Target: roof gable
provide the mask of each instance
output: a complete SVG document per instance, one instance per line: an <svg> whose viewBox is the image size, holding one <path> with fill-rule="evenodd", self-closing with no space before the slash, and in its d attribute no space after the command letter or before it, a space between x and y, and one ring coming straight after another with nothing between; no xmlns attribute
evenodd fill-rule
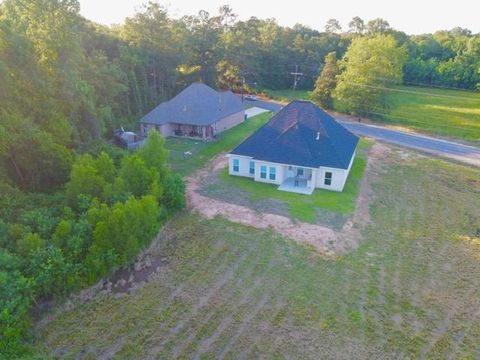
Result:
<svg viewBox="0 0 480 360"><path fill-rule="evenodd" d="M143 123L156 124L175 123L197 125L209 125L227 116L244 110L243 105L240 100L230 91L219 92L202 83L193 83L170 100L160 104L139 121Z"/></svg>
<svg viewBox="0 0 480 360"><path fill-rule="evenodd" d="M305 101L294 101L286 106L267 123L238 146L230 153L234 154L248 156L265 161L317 168L321 166L347 169L358 142L358 137L347 130L332 117L313 103Z"/></svg>

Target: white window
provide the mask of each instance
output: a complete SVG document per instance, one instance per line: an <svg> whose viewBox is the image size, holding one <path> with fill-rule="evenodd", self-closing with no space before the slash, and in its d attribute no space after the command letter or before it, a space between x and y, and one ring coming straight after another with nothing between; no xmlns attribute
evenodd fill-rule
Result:
<svg viewBox="0 0 480 360"><path fill-rule="evenodd" d="M324 186L325 185L326 185L330 186L332 182L332 176L333 176L332 172L325 172Z"/></svg>
<svg viewBox="0 0 480 360"><path fill-rule="evenodd" d="M266 179L267 177L267 166L261 166L260 172L260 176L261 178Z"/></svg>
<svg viewBox="0 0 480 360"><path fill-rule="evenodd" d="M274 167L270 167L269 178L271 180L275 180L276 178L276 168Z"/></svg>

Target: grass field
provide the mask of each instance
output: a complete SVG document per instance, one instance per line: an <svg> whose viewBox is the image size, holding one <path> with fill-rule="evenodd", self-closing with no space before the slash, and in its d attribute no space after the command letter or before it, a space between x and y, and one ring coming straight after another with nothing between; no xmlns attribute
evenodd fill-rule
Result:
<svg viewBox="0 0 480 360"><path fill-rule="evenodd" d="M377 113L370 114L375 121L407 127L423 132L480 143L480 93L469 92L465 91L427 88L407 86L399 86L392 90L390 94L392 108L389 114ZM278 100L290 101L296 99L304 99L311 100L311 91L274 90L266 92ZM345 105L336 100L334 109L342 113L347 111Z"/></svg>
<svg viewBox="0 0 480 360"><path fill-rule="evenodd" d="M183 176L188 176L196 170L203 167L213 156L223 151L227 151L232 149L248 136L268 121L272 115L269 113L264 113L251 118L237 126L224 132L217 136L215 140L207 142L199 140L195 140L178 138L170 138L166 140L165 146L169 151L169 162L174 171ZM193 155L187 156L183 153L189 150Z"/></svg>
<svg viewBox="0 0 480 360"><path fill-rule="evenodd" d="M480 209L480 170L436 160L410 157L409 161L393 152L374 181L375 194L371 204L371 224L364 230L362 243L356 251L332 260L326 260L314 255L306 248L284 239L270 231L262 231L230 223L220 218L208 221L187 213L180 215L170 223L154 252L167 259L168 264L148 283L121 297L106 294L65 311L59 310L46 318L34 333L37 351L68 359L125 358L189 358L198 359L279 358L325 359L348 358L362 359L411 358L441 359L448 358L476 359L480 353Z"/></svg>
<svg viewBox="0 0 480 360"><path fill-rule="evenodd" d="M298 90L286 89L284 90L265 90L266 94L277 100L287 102L297 99L304 100L312 100L311 95L312 97L311 91L303 90Z"/></svg>
<svg viewBox="0 0 480 360"><path fill-rule="evenodd" d="M393 108L386 118L386 122L444 136L454 137L470 141L480 142L480 93L474 93L465 91L410 87L403 86L398 88L391 93Z"/></svg>
<svg viewBox="0 0 480 360"><path fill-rule="evenodd" d="M343 192L336 192L320 189L316 189L312 195L301 195L277 190L278 185L254 182L252 179L242 177L232 176L228 175L228 169L225 169L219 173L216 179L207 183L202 193L206 196L217 197L224 201L236 203L231 190L242 190L241 199L243 205L246 197L250 203L254 204L260 201L270 201L273 207L277 208L285 206L288 210L288 214L282 214L301 221L312 223L317 223L320 216L324 219L325 210L328 212L328 218L335 214L344 215L350 215L354 210L358 193L360 181L362 179L366 165L367 153L372 144L372 142L362 139L359 144L356 158L353 165ZM277 213L276 209L265 209L261 212L270 212Z"/></svg>

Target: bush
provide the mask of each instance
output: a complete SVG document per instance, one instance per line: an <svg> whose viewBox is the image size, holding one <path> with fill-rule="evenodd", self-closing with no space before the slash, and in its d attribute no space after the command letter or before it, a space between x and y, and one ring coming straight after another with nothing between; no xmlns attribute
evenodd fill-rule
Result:
<svg viewBox="0 0 480 360"><path fill-rule="evenodd" d="M95 163L95 160L89 155L84 155L79 157L78 157L73 165L70 175L70 179L66 186L66 193L70 203L73 207L77 204L79 195L87 195L91 197L99 197L103 192L106 182L104 178L100 175Z"/></svg>
<svg viewBox="0 0 480 360"><path fill-rule="evenodd" d="M165 193L163 198L163 202L168 209L178 210L184 208L186 204L185 195L185 190L186 188L183 180L178 174L174 174L168 176L166 180L165 189Z"/></svg>
<svg viewBox="0 0 480 360"><path fill-rule="evenodd" d="M19 240L18 240L16 248L17 248L17 253L26 256L30 254L30 252L44 247L45 245L45 241L36 233L28 233Z"/></svg>
<svg viewBox="0 0 480 360"><path fill-rule="evenodd" d="M159 173L153 168L148 167L143 159L134 153L124 158L122 165L119 171L119 175L116 181L114 192L118 195L122 193L125 194L130 194L139 197L149 194L151 194L157 197L161 196L163 190L160 184Z"/></svg>
<svg viewBox="0 0 480 360"><path fill-rule="evenodd" d="M89 212L89 218L95 222L93 234L95 250L102 249L106 251L113 250L118 257L118 266L123 265L134 258L142 248L148 244L154 236L158 230L159 224L159 209L158 204L155 198L151 196L146 196L139 199L132 197L124 203L117 203L112 208L108 208L105 204L100 204L93 208Z"/></svg>
<svg viewBox="0 0 480 360"><path fill-rule="evenodd" d="M29 328L30 324L29 316L28 312L33 301L33 281L20 273L20 262L18 258L4 250L0 249L0 347L0 357L12 358L17 354L22 352L23 346L21 341L24 333Z"/></svg>
<svg viewBox="0 0 480 360"><path fill-rule="evenodd" d="M30 258L26 267L25 272L28 276L34 279L34 284L35 294L40 297L63 297L79 285L80 266L77 264L72 264L65 258L61 249L52 245L45 248L40 248L32 252Z"/></svg>

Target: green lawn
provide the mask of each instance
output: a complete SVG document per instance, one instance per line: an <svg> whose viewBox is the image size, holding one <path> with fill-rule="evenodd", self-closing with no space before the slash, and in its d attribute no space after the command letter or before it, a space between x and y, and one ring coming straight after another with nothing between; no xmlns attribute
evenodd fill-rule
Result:
<svg viewBox="0 0 480 360"><path fill-rule="evenodd" d="M199 140L195 140L178 138L167 138L165 146L170 151L169 162L174 171L183 176L188 176L196 170L203 167L208 161L217 154L223 151L227 151L232 149L252 133L267 122L273 114L269 113L264 113L251 118L237 126L222 133L214 140L207 142ZM187 156L183 153L189 150L193 155Z"/></svg>
<svg viewBox="0 0 480 360"><path fill-rule="evenodd" d="M358 193L360 181L363 176L366 164L367 153L372 143L363 139L359 142L358 153L355 159L348 179L343 192L336 192L320 189L316 189L312 195L304 195L281 191L277 190L278 185L269 184L256 182L251 179L237 176L229 176L228 169L224 169L219 175L221 183L210 184L217 189L220 187L231 189L239 189L244 190L246 196L253 202L264 199L272 199L287 205L291 218L310 223L317 223L318 210L323 210L344 215L350 215L354 210Z"/></svg>
<svg viewBox="0 0 480 360"><path fill-rule="evenodd" d="M390 94L390 98L393 105L389 114L372 113L370 117L375 121L407 127L426 133L461 139L473 142L480 142L480 93L457 90L451 90L405 86L397 86ZM311 99L311 91L274 90L265 91L274 98L279 100L288 101L295 99ZM340 101L335 101L335 110L341 112L347 112L347 108Z"/></svg>
<svg viewBox="0 0 480 360"><path fill-rule="evenodd" d="M392 154L388 162L374 180L375 191L371 204L371 223L364 231L359 248L346 255L328 261L316 256L307 248L287 240L269 231L263 231L231 223L221 218L208 220L186 213L171 221L152 253L169 262L147 284L121 297L109 294L100 295L86 303L80 303L68 310L58 310L44 318L33 334L37 351L65 359L128 358L188 358L209 359L222 358L371 359L416 358L433 359L477 359L479 354L480 334L480 228L480 170L439 160L411 159L407 163L400 155Z"/></svg>
<svg viewBox="0 0 480 360"><path fill-rule="evenodd" d="M391 98L394 105L390 114L386 117L385 121L389 123L408 127L422 131L438 134L444 136L454 137L470 141L480 142L480 93L474 93L465 91L410 87L403 86L396 89L399 90L391 93Z"/></svg>
<svg viewBox="0 0 480 360"><path fill-rule="evenodd" d="M303 90L297 90L287 89L285 90L265 90L266 94L274 99L285 102L289 102L293 100L311 100L311 91Z"/></svg>

